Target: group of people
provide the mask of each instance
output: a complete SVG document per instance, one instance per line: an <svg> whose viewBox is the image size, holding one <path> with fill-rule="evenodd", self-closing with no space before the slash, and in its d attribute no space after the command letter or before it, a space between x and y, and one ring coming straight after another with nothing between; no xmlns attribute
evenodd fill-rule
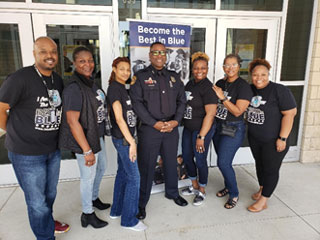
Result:
<svg viewBox="0 0 320 240"><path fill-rule="evenodd" d="M118 57L113 62L107 95L94 81L94 59L89 49L83 46L77 47L73 53L73 64L75 69L68 85L64 89L62 79L53 71L58 61L57 45L50 37L40 37L35 41L34 50L35 64L21 69L7 77L0 90L0 129L6 133L6 147L19 183L25 195L31 227L37 239L55 239L54 233L68 231L69 225L53 220L52 207L56 196L61 156L59 149L66 149L75 153L80 171L80 189L82 205L81 226L86 227L90 225L95 228L105 227L109 223L96 216L94 209L105 210L111 206L110 219L121 217L121 227L137 231L142 231L148 228L141 220L146 219L146 207L149 200L158 156L162 157L165 188L165 197L173 200L178 206L185 206L189 204L178 192L177 153L179 139L178 126L184 125L182 137L182 156L186 165L188 176L192 184L181 191L181 195L194 195L193 204L197 206L202 204L206 197L206 188L208 181L207 153L212 140L218 157L218 166L224 178L225 187L216 193L217 197L229 196L224 206L227 210L235 207L239 199L236 177L232 164L235 155L242 143L248 125L248 137L251 150L256 162L256 168L260 189L251 196L255 202L247 209L252 212L258 212L267 208L267 202L277 185L281 163L289 148L287 139L291 131L296 110L296 103L290 90L282 85L269 81L270 64L265 59L254 59L249 66L252 82L251 86L238 75L242 60L235 54L226 55L223 66L225 77L214 84L207 78L209 57L203 51L192 54L192 77L185 86L176 72L168 70L165 66L167 54L164 44L157 42L151 44L149 53L150 65L144 69L139 71L131 78L130 62L128 58ZM110 120L112 141L117 151L118 171L115 179L112 205L101 201L99 197L99 189L106 166L106 155L104 138L108 131L107 124Z"/></svg>

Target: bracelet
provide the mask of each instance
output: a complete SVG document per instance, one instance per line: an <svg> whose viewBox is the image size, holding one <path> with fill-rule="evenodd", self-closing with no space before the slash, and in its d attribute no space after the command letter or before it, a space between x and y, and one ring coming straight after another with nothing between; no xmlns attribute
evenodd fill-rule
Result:
<svg viewBox="0 0 320 240"><path fill-rule="evenodd" d="M225 98L221 100L222 103L228 100L228 98L227 97L223 97Z"/></svg>
<svg viewBox="0 0 320 240"><path fill-rule="evenodd" d="M83 151L83 155L86 156L90 155L92 153L92 149L88 150L90 151L84 152Z"/></svg>

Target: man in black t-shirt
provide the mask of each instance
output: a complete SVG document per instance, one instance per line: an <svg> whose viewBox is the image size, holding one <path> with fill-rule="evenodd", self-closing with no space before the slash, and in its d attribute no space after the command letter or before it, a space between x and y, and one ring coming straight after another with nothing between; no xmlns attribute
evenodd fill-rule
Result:
<svg viewBox="0 0 320 240"><path fill-rule="evenodd" d="M57 191L56 189L59 177L61 155L58 149L58 133L61 120L61 115L62 109L60 97L63 89L63 82L60 76L53 72L58 60L57 46L51 38L47 37L40 37L35 41L34 50L35 63L33 66L25 67L8 76L0 89L0 129L7 131L5 145L8 150L8 156L14 169L16 176L21 187L24 192L28 209L29 222L34 233L37 239L55 239L54 232L65 232L69 230L69 226L53 220L52 209ZM9 115L6 114L10 111Z"/></svg>

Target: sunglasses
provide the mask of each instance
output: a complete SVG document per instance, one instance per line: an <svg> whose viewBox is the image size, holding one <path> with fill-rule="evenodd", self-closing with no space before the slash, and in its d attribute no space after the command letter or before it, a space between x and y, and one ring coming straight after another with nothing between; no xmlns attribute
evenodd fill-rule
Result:
<svg viewBox="0 0 320 240"><path fill-rule="evenodd" d="M149 52L154 56L159 56L157 55L165 56L167 52L163 50L160 51L156 50L154 51Z"/></svg>
<svg viewBox="0 0 320 240"><path fill-rule="evenodd" d="M234 68L238 67L238 65L236 62L235 64L228 65L226 64L222 66L227 69Z"/></svg>

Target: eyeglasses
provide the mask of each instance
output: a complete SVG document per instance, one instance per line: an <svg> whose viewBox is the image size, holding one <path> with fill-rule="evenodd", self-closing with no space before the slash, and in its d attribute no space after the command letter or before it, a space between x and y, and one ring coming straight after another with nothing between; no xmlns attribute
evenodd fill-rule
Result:
<svg viewBox="0 0 320 240"><path fill-rule="evenodd" d="M226 65L228 64L223 65L223 67L227 69L234 68L238 67L240 65L236 63L234 64Z"/></svg>
<svg viewBox="0 0 320 240"><path fill-rule="evenodd" d="M160 50L157 50L149 52L154 56L159 56L157 55L165 56L166 55L166 51L163 50L159 51Z"/></svg>

